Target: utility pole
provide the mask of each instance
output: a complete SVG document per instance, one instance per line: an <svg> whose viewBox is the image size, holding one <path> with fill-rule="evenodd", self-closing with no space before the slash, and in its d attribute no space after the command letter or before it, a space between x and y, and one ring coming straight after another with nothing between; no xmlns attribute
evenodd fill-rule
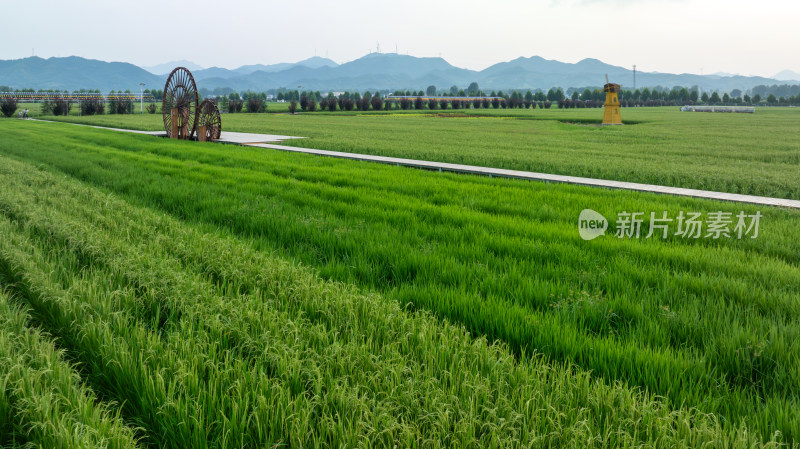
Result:
<svg viewBox="0 0 800 449"><path fill-rule="evenodd" d="M140 87L140 114L143 114L143 88L145 85L145 83L139 83Z"/></svg>
<svg viewBox="0 0 800 449"><path fill-rule="evenodd" d="M635 93L636 87L636 66L634 63L633 68L633 90Z"/></svg>

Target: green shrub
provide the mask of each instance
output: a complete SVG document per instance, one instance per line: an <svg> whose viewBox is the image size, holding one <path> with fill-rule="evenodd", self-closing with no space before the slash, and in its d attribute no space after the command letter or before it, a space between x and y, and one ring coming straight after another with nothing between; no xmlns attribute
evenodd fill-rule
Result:
<svg viewBox="0 0 800 449"><path fill-rule="evenodd" d="M99 114L101 115L105 113L105 107L104 103L101 99L97 98L90 98L85 100L80 103L81 114L87 116Z"/></svg>
<svg viewBox="0 0 800 449"><path fill-rule="evenodd" d="M231 113L239 113L242 111L243 107L243 101L238 99L229 99L228 102L228 112Z"/></svg>
<svg viewBox="0 0 800 449"><path fill-rule="evenodd" d="M260 99L256 98L250 98L247 102L247 112L252 113L261 113L266 111L266 106L265 102Z"/></svg>
<svg viewBox="0 0 800 449"><path fill-rule="evenodd" d="M3 99L0 103L0 112L7 117L12 117L16 111L18 107L16 98L11 97Z"/></svg>

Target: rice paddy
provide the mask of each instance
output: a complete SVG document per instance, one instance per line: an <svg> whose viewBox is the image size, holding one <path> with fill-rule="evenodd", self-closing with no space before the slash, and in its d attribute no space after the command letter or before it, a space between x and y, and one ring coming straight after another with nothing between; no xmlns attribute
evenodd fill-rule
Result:
<svg viewBox="0 0 800 449"><path fill-rule="evenodd" d="M800 439L800 212L638 193L438 173L250 148L172 141L66 125L0 120L0 236L0 342L0 401L0 446L83 447L699 447L797 446ZM668 148L669 132L648 138L661 125L654 110L630 128L612 130L578 127L555 120L474 118L475 135L461 142L462 120L421 116L246 116L231 118L228 130L308 135L299 145L341 150L587 175L595 149L616 140L605 165L593 169L617 179L653 182L672 177L681 187L721 186L740 193L780 192L795 199L797 160L744 157L748 140L733 147L719 116L701 116L712 151L681 142ZM577 233L577 215L587 207L611 218L624 211L677 215L682 211L763 214L758 238L614 238L615 224L605 237L586 242ZM798 146L783 135L769 142L774 154L797 155ZM541 147L521 148L523 125L542 137ZM774 112L774 130L787 125L794 111ZM434 136L450 132L440 145L420 145ZM654 153L652 162L631 156L644 148ZM492 142L492 153L477 151L480 141ZM672 158L673 164L657 171L658 158ZM509 136L510 146L490 136Z"/></svg>
<svg viewBox="0 0 800 449"><path fill-rule="evenodd" d="M595 109L473 109L447 113L410 111L354 113L252 114L223 114L224 130L309 137L283 144L329 150L577 176L792 199L800 199L800 150L797 143L800 139L800 108L758 108L755 114L722 114L681 112L676 108L626 108L622 113L626 126L616 127L580 126L600 122L602 110ZM160 115L126 116L60 117L54 119L121 128L164 130Z"/></svg>

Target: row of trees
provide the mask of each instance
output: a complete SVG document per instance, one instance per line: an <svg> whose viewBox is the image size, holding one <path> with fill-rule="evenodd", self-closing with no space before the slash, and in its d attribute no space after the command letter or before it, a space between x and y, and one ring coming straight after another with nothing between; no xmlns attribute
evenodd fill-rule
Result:
<svg viewBox="0 0 800 449"><path fill-rule="evenodd" d="M476 83L471 83L467 91L453 86L447 91L437 91L436 86L430 86L424 91L394 91L393 96L417 97L397 100L387 100L380 92L348 92L335 96L331 93L324 97L319 91L283 91L278 93L278 99L291 102L290 110L315 111L319 109L326 111L358 111L399 109L432 110L476 108L549 108L551 104L557 104L559 108L584 108L601 107L605 99L605 93L601 88L568 89L566 94L561 88L552 88L547 91L525 92L482 91ZM623 90L619 96L622 107L646 106L672 106L701 104L710 105L745 105L800 106L800 86L779 86L757 86L753 91L764 92L777 90L792 95L779 97L774 93L765 94L756 93L752 96L734 88L730 93L706 92L700 93L697 87L685 87ZM262 113L267 111L267 92L249 92L240 93L227 89L226 94L215 96L221 110L231 113L243 112ZM131 99L116 97L112 94L131 94L130 90L122 91L111 90L106 103L100 99L83 100L79 104L81 115L110 114L129 114L134 112L135 106ZM42 103L43 114L67 115L74 103L67 98L58 96ZM3 115L11 116L17 108L17 99L4 99L1 105ZM100 93L100 91L82 89L77 91L41 90L37 91L54 94L63 93ZM163 96L163 90L148 90L144 93L149 93L159 102ZM421 98L435 94L446 98L427 102ZM152 103L147 106L148 113L156 113L159 107ZM22 93L37 93L32 89L17 89ZM466 100L447 97L481 97ZM0 90L11 91L7 86L0 86Z"/></svg>
<svg viewBox="0 0 800 449"><path fill-rule="evenodd" d="M526 92L513 91L507 94L501 91L487 93L477 90L481 97L469 100L444 98L432 101L422 100L429 92L417 91L395 91L393 95L417 98L394 99L386 100L379 94L348 92L335 96L331 93L324 98L319 91L287 91L278 95L283 100L296 98L294 106L289 106L292 113L298 109L305 112L324 111L348 111L389 110L396 108L403 110L485 108L548 108L555 103L561 108L589 108L602 107L605 99L605 92L598 88L592 89L586 88L581 92L572 88L569 99L561 88L553 88L548 91ZM620 104L624 107L640 106L644 107L669 106L692 104L717 104L724 105L751 104L790 105L799 98L779 99L772 96L764 100L758 95L735 98L728 94L721 96L717 93L698 95L698 90L679 87L671 90L662 90L638 89L634 91L627 90L620 92ZM229 112L241 112L246 104L248 112L266 112L266 93L248 92L240 95L234 92L222 98L223 109ZM469 98L463 91L455 90L454 97ZM449 92L445 92L443 96L448 97ZM432 91L436 88L430 85Z"/></svg>
<svg viewBox="0 0 800 449"><path fill-rule="evenodd" d="M252 92L248 91L240 95L238 92L232 92L227 95L218 96L214 98L218 105L221 111L226 111L229 113L241 113L246 104L246 111L252 113L263 113L267 111L267 94L263 92Z"/></svg>
<svg viewBox="0 0 800 449"><path fill-rule="evenodd" d="M697 103L701 101L702 91L698 86L666 88L659 86L633 90L624 89L620 96L636 103L646 104L652 100L670 102L674 104L682 104L690 102ZM482 90L476 81L464 89L453 85L448 89L440 89L433 85L429 86L424 90L397 90L393 92L388 90L379 91L382 98L390 94L398 96L457 96L462 97L493 96L510 97L512 93L492 92ZM566 99L604 101L605 95L600 86L585 88L570 88L565 90L561 88L552 88L548 90L532 90L533 101L548 101L555 102ZM745 93L752 99L758 94L765 103L770 94L774 94L779 105L781 95L786 101L800 94L800 85L787 85L756 86L747 91L732 89L728 94L731 99L740 99L746 103ZM319 103L325 96L318 91L310 92L282 89L268 89L267 94L275 95L278 101L299 101L300 97L304 95ZM224 91L226 95L233 90L226 88L218 88L213 91L216 96ZM717 94L722 98L724 91ZM714 93L709 90L709 98Z"/></svg>
<svg viewBox="0 0 800 449"><path fill-rule="evenodd" d="M133 100L125 98L113 98L106 103L100 99L93 98L81 101L79 105L82 115L88 115L105 114L107 106L109 114L129 114L133 113ZM41 103L41 110L43 115L53 115L55 116L68 115L75 103L70 98L61 96L46 100ZM13 114L17 107L18 101L12 98L7 98L2 101L2 110L3 114L9 117Z"/></svg>
<svg viewBox="0 0 800 449"><path fill-rule="evenodd" d="M38 90L30 88L17 89L13 89L8 86L4 86L0 85L0 92L32 93L64 94L102 94L101 90L97 89L80 89L69 91L71 90L47 89L38 89ZM163 96L163 90L155 89L146 89L142 92L145 94L150 94L157 100L162 100ZM113 90L113 89L108 92L109 95L118 94L132 94L132 90Z"/></svg>
<svg viewBox="0 0 800 449"><path fill-rule="evenodd" d="M800 94L788 97L778 97L774 94L770 93L765 99L760 94L756 94L752 97L746 94L742 97L733 97L727 93L724 93L721 98L717 92L714 92L710 95L704 92L700 99L702 104L715 105L756 105L779 106L800 106Z"/></svg>
<svg viewBox="0 0 800 449"><path fill-rule="evenodd" d="M35 89L31 88L13 89L9 86L0 85L0 92L7 92L30 93L62 93L66 94L71 93L75 94L80 93L101 93L100 89L86 89L72 90L72 91L65 89L66 90L52 89Z"/></svg>
<svg viewBox="0 0 800 449"><path fill-rule="evenodd" d="M595 108L603 106L606 93L601 89L584 89L582 93L574 89L568 99L562 90L553 88L546 93L528 91L524 94L515 90L506 95L502 91L489 93L492 98L483 97L472 99L450 99L424 100L425 92L395 91L394 95L406 97L417 97L385 100L366 91L363 96L358 93L345 93L335 98L332 94L322 99L314 92L302 92L298 103L300 110L313 112L319 108L326 111L347 111L358 110L362 111L398 108L402 110L484 108L549 108L551 104L558 104L558 108ZM773 94L764 99L757 94L751 98L747 93L742 97L734 97L726 93L721 96L717 92L698 94L697 90L680 87L667 91L651 90L647 88L634 91L627 90L620 93L620 106L625 107L649 107L703 104L714 105L800 105L800 95L788 98L776 98ZM456 97L468 97L456 92Z"/></svg>
<svg viewBox="0 0 800 449"><path fill-rule="evenodd" d="M317 102L313 94L301 95L299 102L291 101L289 111L294 114L298 108L304 112L314 112L318 110L334 112L338 110L349 111L390 110L394 109L409 110L435 110L481 108L538 108L546 109L551 107L552 103L548 101L537 102L532 99L527 99L521 94L514 94L507 99L499 97L492 98L458 99L439 98L426 100L420 95L415 98L384 99L379 95L372 95L369 91L362 94L344 94L337 96L331 94Z"/></svg>
<svg viewBox="0 0 800 449"><path fill-rule="evenodd" d="M559 88L552 88L546 93L540 90L533 92L529 90L524 94L520 91L513 90L510 94L502 91L493 91L487 92L480 90L468 92L462 89L453 89L443 92L437 92L435 86L429 86L425 92L421 91L407 91L397 90L391 94L397 96L419 96L428 97L433 96L456 97L498 97L506 99L511 99L518 98L523 100L540 102L549 101L554 102L565 98L563 90ZM477 83L472 83L474 84L477 89Z"/></svg>
<svg viewBox="0 0 800 449"><path fill-rule="evenodd" d="M700 94L697 88L676 87L669 90L648 89L624 90L619 95L621 106L673 106L701 104L706 105L758 105L779 106L800 105L800 93L790 97L776 97L773 93L763 97L759 94L752 95L744 94L741 90L735 89L729 93L707 92ZM572 92L569 99L573 101L588 102L586 101L603 102L605 97L605 92L601 89L585 89L581 92L570 89Z"/></svg>
<svg viewBox="0 0 800 449"><path fill-rule="evenodd" d="M623 91L621 96L630 100L645 102L652 100L672 101L677 104L702 101L702 91L698 86L665 88L657 87ZM212 89L200 89L200 96L219 99L226 98L247 100L252 97L257 97L266 103L268 93L275 95L278 101L299 101L303 95L319 103L325 96L318 91L304 91L280 89L271 89L265 92L247 92L240 94L226 87ZM771 94L775 99L775 104L780 104L780 97L791 104L790 98L800 96L800 85L782 84L784 85L758 85L747 91L733 89L727 93L731 100L740 99L747 104L747 97L754 99L757 95L767 103ZM604 95L600 86L580 89L576 88L563 89L554 87L546 91L540 90L529 91L534 98L526 98L533 101L549 101L553 102L566 99L603 101ZM510 97L511 93L483 91L476 82L472 82L466 89L455 86L442 90L431 84L424 91L396 90L392 95L407 96L452 96L469 97L492 96ZM61 90L57 89L35 89L29 88L13 89L9 86L0 85L0 92L43 93L102 93L99 89ZM162 100L164 91L157 89L146 89L142 92L151 94L156 100ZM109 94L120 93L132 93L128 90L111 90ZM390 91L381 91L381 96L385 97ZM726 92L719 92L720 101ZM356 92L353 96L354 101L358 100ZM714 92L709 92L709 100ZM352 95L346 92L345 96Z"/></svg>
<svg viewBox="0 0 800 449"><path fill-rule="evenodd" d="M424 100L420 95L413 99L403 98L393 103L397 105L403 110L422 110L426 109L431 110L445 110L449 108L456 110L461 109L484 109L495 108L493 109L534 108L549 109L552 103L549 101L538 102L520 97L510 97L506 99L501 99L500 97L488 98L488 97L469 99L453 99L443 98Z"/></svg>
<svg viewBox="0 0 800 449"><path fill-rule="evenodd" d="M39 90L29 89L17 89L12 91L8 86L0 86L0 92L15 92L23 94L30 93L44 93L51 94L51 98L40 103L43 115L67 115L76 102L70 98L68 94L103 94L99 89L62 90L56 89ZM130 114L134 112L134 102L129 98L122 98L114 94L131 94L131 90L119 91L111 90L107 95L107 101L100 98L87 98L78 102L82 115L88 115L105 114L107 109L110 114ZM3 114L10 117L16 108L18 99L5 99L2 103L4 109ZM145 90L144 93L150 93L159 101L163 95L163 90ZM154 113L156 108L155 104L148 104L148 111ZM5 113L8 109L11 113Z"/></svg>
<svg viewBox="0 0 800 449"><path fill-rule="evenodd" d="M101 115L106 113L106 107L109 114L132 114L134 110L134 105L132 100L128 98L112 97L107 103L99 99L90 99L79 102L79 105L82 115ZM42 111L43 115L68 115L74 103L69 98L63 97L42 101Z"/></svg>
<svg viewBox="0 0 800 449"><path fill-rule="evenodd" d="M773 85L769 86L765 85L759 85L754 87L750 90L749 94L754 96L759 95L764 98L766 98L771 94L778 98L782 97L787 98L800 96L800 85L794 85L784 84L782 85ZM733 91L731 93L733 96Z"/></svg>
<svg viewBox="0 0 800 449"><path fill-rule="evenodd" d="M70 100L63 97L59 97L51 100L44 101L41 106L42 108L42 113L46 115L67 115L72 107L72 103ZM12 117L18 108L18 102L16 98L4 98L0 103L0 112L7 117Z"/></svg>

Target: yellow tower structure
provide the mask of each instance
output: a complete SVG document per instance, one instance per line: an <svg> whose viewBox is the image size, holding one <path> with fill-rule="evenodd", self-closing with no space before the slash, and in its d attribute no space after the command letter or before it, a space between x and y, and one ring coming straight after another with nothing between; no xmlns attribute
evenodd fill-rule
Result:
<svg viewBox="0 0 800 449"><path fill-rule="evenodd" d="M622 125L620 110L620 106L618 98L618 93L620 90L620 85L608 82L608 77L606 74L606 79L607 83L603 86L606 93L606 99L604 105L604 115L602 125Z"/></svg>

